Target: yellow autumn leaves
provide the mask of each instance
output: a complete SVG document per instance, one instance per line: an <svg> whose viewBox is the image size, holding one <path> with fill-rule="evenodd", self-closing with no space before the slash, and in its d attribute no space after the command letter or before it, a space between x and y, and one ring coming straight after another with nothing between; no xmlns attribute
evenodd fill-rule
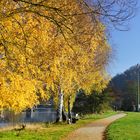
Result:
<svg viewBox="0 0 140 140"><path fill-rule="evenodd" d="M8 0L3 0L9 5L0 4L1 11L0 15L5 15L0 21L0 48L1 52L0 65L3 65L0 70L0 109L7 108L19 112L38 103L40 98L47 99L52 95L57 106L58 102L58 86L64 94L64 100L67 101L69 96L73 97L73 101L77 91L82 88L88 92L89 94L91 90L101 91L105 88L109 79L105 66L107 65L110 52L110 47L106 41L105 27L99 19L98 15L95 16L96 20L93 20L91 16L84 14L73 16L74 14L78 12L82 13L85 9L80 4L73 0L57 1L44 1L43 6L38 7L29 5L28 3L16 2ZM40 1L31 1L35 3ZM60 7L63 9L57 11ZM62 14L66 14L64 18ZM50 7L56 7L56 9L52 8Z"/></svg>
<svg viewBox="0 0 140 140"><path fill-rule="evenodd" d="M19 75L8 72L4 73L6 74L2 73L0 75L0 108L14 109L15 112L21 112L23 109L34 106L37 102L38 104L38 99L36 95L36 90L35 86L34 81L28 80L23 78Z"/></svg>

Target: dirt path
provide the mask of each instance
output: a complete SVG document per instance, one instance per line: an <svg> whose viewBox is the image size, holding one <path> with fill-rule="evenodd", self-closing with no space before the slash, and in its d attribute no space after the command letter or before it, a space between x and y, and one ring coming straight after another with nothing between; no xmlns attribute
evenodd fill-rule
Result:
<svg viewBox="0 0 140 140"><path fill-rule="evenodd" d="M120 114L114 115L110 117L98 120L93 122L94 123L89 124L84 127L80 128L73 132L69 134L67 138L64 140L103 140L103 136L106 128L109 124L116 120L125 116L127 114L122 113Z"/></svg>

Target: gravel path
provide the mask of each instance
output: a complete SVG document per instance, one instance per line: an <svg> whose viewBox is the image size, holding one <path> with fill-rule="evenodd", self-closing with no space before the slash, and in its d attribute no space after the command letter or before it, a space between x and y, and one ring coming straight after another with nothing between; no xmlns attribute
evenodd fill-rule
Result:
<svg viewBox="0 0 140 140"><path fill-rule="evenodd" d="M114 121L125 116L127 114L122 113L120 114L114 115L110 117L102 119L95 121L94 122L89 124L84 127L80 128L73 132L69 134L67 138L64 140L103 140L104 136L104 134L106 127Z"/></svg>

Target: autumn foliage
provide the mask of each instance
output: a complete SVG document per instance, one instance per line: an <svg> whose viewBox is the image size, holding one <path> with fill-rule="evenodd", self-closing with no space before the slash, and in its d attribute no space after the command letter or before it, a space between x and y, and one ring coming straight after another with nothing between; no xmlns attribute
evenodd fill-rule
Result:
<svg viewBox="0 0 140 140"><path fill-rule="evenodd" d="M2 0L0 6L0 58L0 108L3 109L7 108L19 112L26 108L31 107L39 103L40 98L47 100L52 95L57 106L59 103L59 97L60 91L64 96L64 103L66 107L70 95L72 98L71 102L73 102L77 91L81 89L85 90L88 95L92 90L101 92L108 84L109 78L106 68L108 63L111 50L106 37L106 28L100 19L100 15L91 16L90 14L75 14L78 13L82 13L87 10L85 6L80 5L77 1L70 0L60 1L43 1L33 0L31 3L26 0L20 1ZM40 7L37 7L36 3L39 3ZM59 10L61 6L63 8L60 10Z"/></svg>

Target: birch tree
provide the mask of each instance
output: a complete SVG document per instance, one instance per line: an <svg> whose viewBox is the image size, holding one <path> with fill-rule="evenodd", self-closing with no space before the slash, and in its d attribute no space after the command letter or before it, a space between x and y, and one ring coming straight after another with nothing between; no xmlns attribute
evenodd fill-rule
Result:
<svg viewBox="0 0 140 140"><path fill-rule="evenodd" d="M79 1L68 0L62 1L49 0L45 1L37 0L2 0L0 6L0 30L0 59L1 63L5 63L5 69L13 75L18 76L11 81L16 81L16 79L19 79L19 90L17 89L18 93L23 93L23 89L29 88L27 83L23 86L21 81L29 82L33 83L31 91L26 90L26 93L30 95L33 93L34 99L31 104L26 100L23 101L23 106L19 106L19 110L32 106L38 102L38 95L37 91L39 90L40 95L43 99L47 99L51 96L53 96L57 107L59 105L60 122L61 121L63 104L62 98L66 103L71 97L73 99L77 90L81 88L86 90L89 94L90 89L101 90L107 85L108 79L107 71L105 67L108 61L110 51L110 47L107 42L106 33L106 27L102 21L103 15L110 20L110 16L100 9L109 5L103 1L105 5L96 1L96 3L92 5L87 2L79 0ZM5 78L1 91L5 88L8 94L11 99L13 95L8 93L14 86L12 82L9 84L10 88L5 87L8 79ZM10 104L1 106L1 108L7 107L5 108L11 107ZM46 83L45 92L42 87L39 87ZM11 108L18 110L15 106ZM4 74L8 76L8 73ZM33 96L29 96L30 99ZM17 92L15 95L18 96Z"/></svg>

